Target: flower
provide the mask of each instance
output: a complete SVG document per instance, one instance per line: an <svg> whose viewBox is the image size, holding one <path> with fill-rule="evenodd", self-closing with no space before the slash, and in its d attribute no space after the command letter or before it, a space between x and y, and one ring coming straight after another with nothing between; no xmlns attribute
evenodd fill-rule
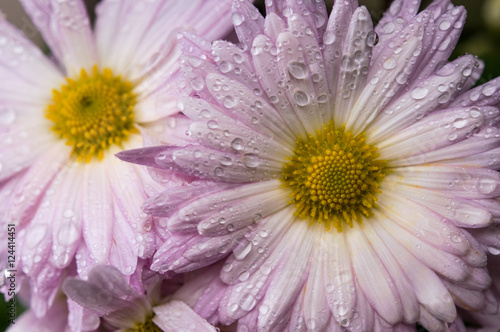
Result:
<svg viewBox="0 0 500 332"><path fill-rule="evenodd" d="M63 290L73 301L101 317L105 320L107 324L100 324L104 327L108 326L107 330L134 331L175 331L180 329L184 331L217 331L214 327L194 312L188 305L181 301L175 300L170 301L166 298L161 296L161 288L163 284L169 282L156 275L156 282L144 285L145 291L141 292L129 285L122 274L114 266L97 266L90 273L87 281L67 277L63 284Z"/></svg>
<svg viewBox="0 0 500 332"><path fill-rule="evenodd" d="M171 236L154 255L153 270L185 272L225 259L219 276L228 288L219 297L218 312L222 325L238 321L238 328L263 331L292 329L325 331L350 330L369 331L412 330L417 322L430 331L444 331L456 317L456 306L476 311L495 312L498 303L487 301L491 279L485 267L487 260L484 250L467 230L491 225L494 212L489 204L499 196L500 134L498 127L499 79L471 89L480 76L482 65L472 54L447 62L464 24L466 9L438 0L418 14L419 1L395 0L374 29L366 7L358 7L356 1L336 1L328 19L323 1L266 1L267 15L264 19L248 1L235 0L231 11L240 46L219 40L197 51L204 57L182 56L181 69L194 92L180 99L178 108L194 121L188 130L193 142L188 146L152 147L118 153L121 159L199 177L190 185L162 191L144 202L144 211L160 218L156 226L165 228Z"/></svg>
<svg viewBox="0 0 500 332"><path fill-rule="evenodd" d="M71 330L68 325L68 309L63 297L60 297L55 300L52 305L47 311L45 315L41 317L37 317L35 313L31 310L25 311L15 322L15 324L11 324L7 330L9 332L18 332L31 331L36 332L53 331L70 332Z"/></svg>
<svg viewBox="0 0 500 332"><path fill-rule="evenodd" d="M148 140L157 140L159 133L167 131L167 139L175 143L185 121L180 117L166 117L176 113L178 66L177 33L182 29L194 30L209 38L222 36L230 26L222 18L229 13L229 1L208 0L182 1L102 1L97 8L97 17L93 31L82 1L45 1L23 0L23 5L41 32L52 52L53 58L46 57L19 32L1 17L0 22L0 74L3 82L0 87L0 175L1 219L6 224L16 224L18 269L31 277L33 310L39 315L43 314L54 297L66 267L76 259L79 274L84 278L92 266L99 264L111 264L127 275L134 272L138 258L151 257L155 249L155 237L151 229L152 218L141 212L140 203L159 187L144 168L122 163L112 155L121 149L142 146L141 132ZM186 43L193 37L192 32L183 32ZM2 241L6 242L6 233L2 231Z"/></svg>

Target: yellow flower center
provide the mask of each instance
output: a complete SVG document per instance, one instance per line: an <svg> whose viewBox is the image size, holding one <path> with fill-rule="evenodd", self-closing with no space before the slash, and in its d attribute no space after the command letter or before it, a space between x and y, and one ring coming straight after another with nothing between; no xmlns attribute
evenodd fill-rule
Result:
<svg viewBox="0 0 500 332"><path fill-rule="evenodd" d="M47 106L45 116L54 123L51 128L58 137L66 140L66 144L73 147L72 154L80 161L89 162L94 156L100 160L104 157L104 153L111 145L120 145L125 142L131 133L138 131L134 126L134 116L133 109L136 103L136 96L132 91L133 87L130 82L124 80L119 76L114 76L110 69L105 68L101 74L94 65L92 76L88 75L86 71L82 69L79 77L75 80L66 77L67 82L58 90L53 90L53 102Z"/></svg>
<svg viewBox="0 0 500 332"><path fill-rule="evenodd" d="M161 330L152 320L154 316L155 315L151 315L146 318L145 322L140 323L136 323L133 329L128 329L128 332L162 332L162 328Z"/></svg>
<svg viewBox="0 0 500 332"><path fill-rule="evenodd" d="M353 227L353 221L361 222L363 216L371 216L371 208L376 207L377 195L380 191L380 184L385 176L385 169L386 161L378 158L377 148L366 143L366 137L363 133L355 137L343 127L336 129L331 120L322 130L318 130L315 136L310 134L304 139L300 137L297 141L293 156L288 158L289 162L284 165L281 179L283 186L291 189L292 204L296 205L296 211L295 215L302 219L309 219L311 223L316 222L324 223L328 230L333 225L340 233L344 222Z"/></svg>

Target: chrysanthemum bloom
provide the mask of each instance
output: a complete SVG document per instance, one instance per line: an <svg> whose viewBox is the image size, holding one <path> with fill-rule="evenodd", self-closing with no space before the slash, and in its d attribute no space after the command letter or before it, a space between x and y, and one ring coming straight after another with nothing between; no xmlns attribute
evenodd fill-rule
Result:
<svg viewBox="0 0 500 332"><path fill-rule="evenodd" d="M459 314L467 325L471 327L470 331L485 332L497 332L500 328L500 313L498 312L494 315L488 314L481 312L477 312L460 309ZM500 256L488 255L488 263L487 265L492 281L491 289L496 301L500 301Z"/></svg>
<svg viewBox="0 0 500 332"><path fill-rule="evenodd" d="M199 47L199 57L187 55L180 61L183 72L195 93L179 100L179 108L194 121L188 130L193 144L183 147L154 147L119 154L126 161L172 170L200 178L189 186L169 189L145 201L145 212L160 217L171 236L154 256L153 270L186 272L224 258L225 262L219 277L227 286L211 297L220 300L218 312L222 325L238 321L239 330L367 331L414 330L416 321L431 331L443 331L456 317L456 306L491 313L498 309L490 290L485 251L466 229L486 227L492 223L491 202L499 195L500 133L496 126L499 115L499 80L471 89L480 75L482 65L471 54L446 62L464 25L465 10L445 0L438 0L418 14L419 0L395 1L374 29L367 9L352 1L336 1L329 19L322 1L266 1L268 14L265 20L248 1L234 1L232 17L241 45L218 41L209 48Z"/></svg>
<svg viewBox="0 0 500 332"><path fill-rule="evenodd" d="M184 302L175 300L171 301L161 297L161 289L164 278L157 278L156 282L145 285L144 292L140 292L130 286L121 273L115 268L111 266L97 266L90 273L87 281L69 278L64 281L63 288L66 294L76 302L104 319L100 329L108 331L123 331L152 332L169 331L216 332L215 328L197 314Z"/></svg>
<svg viewBox="0 0 500 332"><path fill-rule="evenodd" d="M155 237L151 230L152 218L141 212L140 205L159 184L152 180L144 168L125 164L113 156L122 149L143 146L141 133L154 139L158 134L175 127L176 118L165 118L176 111L178 66L177 33L180 28L196 31L209 38L222 37L230 25L224 17L229 17L230 2L217 0L175 1L104 0L98 7L94 30L91 29L83 1L46 1L24 0L23 5L41 32L52 52L53 58L46 57L16 29L0 18L0 181L1 223L16 224L16 253L19 273L23 272L31 277L33 310L42 315L56 291L65 267L76 257L79 275L85 276L89 268L96 264L112 264L125 274L132 274L138 257L150 257L155 249ZM7 225L1 233L6 248ZM189 40L191 33L185 32L183 40ZM169 139L176 141L174 133Z"/></svg>

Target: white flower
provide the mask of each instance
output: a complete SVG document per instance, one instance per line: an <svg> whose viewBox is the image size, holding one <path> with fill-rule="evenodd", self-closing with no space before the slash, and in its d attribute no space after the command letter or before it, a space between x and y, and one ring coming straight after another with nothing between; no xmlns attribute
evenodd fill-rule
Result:
<svg viewBox="0 0 500 332"><path fill-rule="evenodd" d="M242 47L221 40L199 48L204 57L183 56L181 68L194 93L179 100L179 109L195 122L188 128L192 143L186 146L155 147L119 153L122 159L198 177L191 185L166 190L145 201L144 208L147 213L162 218L157 224L170 237L155 254L152 270L186 272L225 259L220 276L226 287L219 287L218 302L208 297L199 301L217 306L221 324L237 322L239 330L262 331L300 330L321 331L367 331L414 330L416 321L430 331L443 331L456 319L456 306L487 313L496 312L497 304L491 293L485 251L467 229L487 227L498 213L500 150L498 79L470 90L480 76L481 64L470 54L447 63L465 21L465 9L438 0L418 14L419 1L395 1L374 29L367 8L357 6L356 1L336 1L328 20L323 1L266 1L268 13L265 20L248 1L234 0L232 18Z"/></svg>
<svg viewBox="0 0 500 332"><path fill-rule="evenodd" d="M222 37L229 25L222 19L229 11L229 2L216 0L166 1L104 0L98 6L93 30L82 1L38 0L23 0L23 5L39 29L52 52L53 58L47 57L4 19L0 18L0 146L1 218L4 224L17 224L16 252L19 271L31 277L33 310L39 315L43 314L52 300L67 266L76 260L78 273L85 278L89 268L97 264L111 264L127 275L134 272L138 257L152 257L156 244L151 228L152 218L141 212L140 203L159 187L143 168L122 163L112 155L121 149L142 147L141 133L153 139L160 133L168 132L170 143L176 143L178 128L182 128L183 118L166 116L176 113L178 65L177 34L180 29L193 29L208 38ZM6 232L2 232L2 241L6 241ZM189 39L190 33L184 32L185 39Z"/></svg>

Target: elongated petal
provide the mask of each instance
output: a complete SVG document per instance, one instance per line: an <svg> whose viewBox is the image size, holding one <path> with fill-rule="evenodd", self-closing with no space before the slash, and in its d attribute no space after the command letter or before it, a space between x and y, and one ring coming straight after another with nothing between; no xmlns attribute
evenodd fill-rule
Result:
<svg viewBox="0 0 500 332"><path fill-rule="evenodd" d="M97 61L97 57L94 38L90 28L90 21L87 15L84 3L80 0L70 3L53 0L43 2L31 0L22 0L23 6L30 15L54 54L65 68L68 76L74 76L79 74L82 68L89 72Z"/></svg>

